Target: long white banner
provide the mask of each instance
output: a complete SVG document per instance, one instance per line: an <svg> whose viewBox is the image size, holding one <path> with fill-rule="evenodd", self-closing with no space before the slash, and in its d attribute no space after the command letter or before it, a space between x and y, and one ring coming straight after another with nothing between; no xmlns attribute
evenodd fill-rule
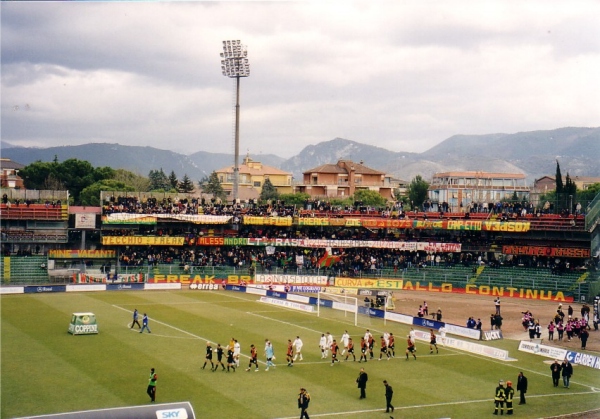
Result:
<svg viewBox="0 0 600 419"><path fill-rule="evenodd" d="M567 350L563 349L528 341L520 341L518 349L520 351L526 352L542 356L549 358L563 360L566 356Z"/></svg>
<svg viewBox="0 0 600 419"><path fill-rule="evenodd" d="M308 304L304 304L290 301L262 296L259 301L265 303L269 304L302 311L310 312L314 312L314 306Z"/></svg>
<svg viewBox="0 0 600 419"><path fill-rule="evenodd" d="M255 282L258 284L288 284L295 285L299 284L312 285L327 285L327 276L296 275L278 274L256 274L255 277Z"/></svg>
<svg viewBox="0 0 600 419"><path fill-rule="evenodd" d="M441 343L446 346L496 359L503 360L510 360L508 351L471 342L464 341L453 338L447 336L443 339L437 334L439 344ZM424 341L429 342L430 338L430 333L419 331L415 331L416 338Z"/></svg>

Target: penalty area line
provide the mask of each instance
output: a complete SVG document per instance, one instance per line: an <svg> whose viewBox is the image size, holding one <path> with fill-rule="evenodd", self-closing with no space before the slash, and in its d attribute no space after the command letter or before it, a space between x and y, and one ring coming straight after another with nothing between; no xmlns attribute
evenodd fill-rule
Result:
<svg viewBox="0 0 600 419"><path fill-rule="evenodd" d="M491 403L491 398L486 398L486 399L463 401L450 402L427 404L395 407L395 411L403 410L416 409L457 405L463 405L473 403ZM371 409L369 410L360 410L340 412L323 413L317 414L311 413L311 417L323 417L340 416L357 415L366 413L385 412L383 409ZM558 397L569 396L576 396L596 393L592 391L586 392L578 392L562 394ZM528 395L528 398L534 398L557 397L556 392L551 394L533 395ZM297 415L293 416L274 418L276 419L296 419Z"/></svg>

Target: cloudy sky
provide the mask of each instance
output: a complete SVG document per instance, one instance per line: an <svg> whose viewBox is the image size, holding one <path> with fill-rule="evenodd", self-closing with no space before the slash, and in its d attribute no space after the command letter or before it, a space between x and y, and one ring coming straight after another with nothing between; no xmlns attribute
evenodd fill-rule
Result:
<svg viewBox="0 0 600 419"><path fill-rule="evenodd" d="M233 153L235 81L221 75L220 60L223 39L239 39L247 46L251 69L250 78L241 78L241 154L271 153L288 158L300 152L306 146L339 137L396 151L422 152L454 134L508 133L573 126L600 126L600 1L580 1L369 1L243 2L1 2L1 140L21 146L50 146L102 142L149 146L190 154L199 151Z"/></svg>

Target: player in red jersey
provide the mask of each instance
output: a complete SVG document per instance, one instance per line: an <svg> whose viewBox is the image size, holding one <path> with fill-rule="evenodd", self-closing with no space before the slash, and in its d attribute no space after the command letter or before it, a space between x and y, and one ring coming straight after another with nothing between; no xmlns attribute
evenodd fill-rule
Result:
<svg viewBox="0 0 600 419"><path fill-rule="evenodd" d="M413 356L415 360L417 359L416 356L415 352L416 350L415 345L412 340L410 335L408 335L407 338L407 346L408 344L406 351L406 360L408 360L409 356L409 352L412 353Z"/></svg>
<svg viewBox="0 0 600 419"><path fill-rule="evenodd" d="M257 358L257 352L256 348L252 343L251 348L250 359L248 367L245 371L250 371L252 365L254 364L255 368L255 372L258 372L259 370Z"/></svg>
<svg viewBox="0 0 600 419"><path fill-rule="evenodd" d="M293 366L293 361L294 363L293 357L294 353L292 340L288 339L287 348L286 357L288 364L289 367Z"/></svg>

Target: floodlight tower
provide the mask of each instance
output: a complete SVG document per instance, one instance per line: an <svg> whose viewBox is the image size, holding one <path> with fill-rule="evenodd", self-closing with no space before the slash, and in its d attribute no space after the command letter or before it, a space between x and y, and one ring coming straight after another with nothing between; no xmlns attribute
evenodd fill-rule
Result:
<svg viewBox="0 0 600 419"><path fill-rule="evenodd" d="M239 140L240 98L240 78L249 76L250 72L246 46L242 45L240 40L228 40L223 42L223 51L220 55L222 59L221 63L221 67L223 75L232 78L236 79L235 134L234 170L233 189L233 203L237 202L239 186Z"/></svg>

